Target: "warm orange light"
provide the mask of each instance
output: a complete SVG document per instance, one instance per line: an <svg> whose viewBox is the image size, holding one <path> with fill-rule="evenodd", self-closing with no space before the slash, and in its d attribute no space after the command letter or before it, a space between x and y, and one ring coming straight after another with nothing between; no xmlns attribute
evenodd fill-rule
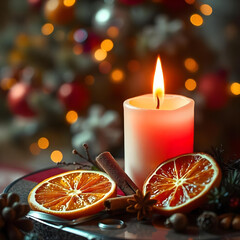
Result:
<svg viewBox="0 0 240 240"><path fill-rule="evenodd" d="M107 52L112 50L113 46L114 46L113 42L109 39L106 39L102 41L101 44L101 49Z"/></svg>
<svg viewBox="0 0 240 240"><path fill-rule="evenodd" d="M119 34L119 30L116 26L112 26L108 28L107 33L109 37L113 38L117 38Z"/></svg>
<svg viewBox="0 0 240 240"><path fill-rule="evenodd" d="M192 91L196 89L197 85L196 81L193 79L190 78L186 80L185 83L185 87L188 91Z"/></svg>
<svg viewBox="0 0 240 240"><path fill-rule="evenodd" d="M83 53L83 46L81 44L77 44L73 47L73 51L75 55L79 55Z"/></svg>
<svg viewBox="0 0 240 240"><path fill-rule="evenodd" d="M70 7L74 5L76 1L77 0L64 0L64 2L63 2L66 7Z"/></svg>
<svg viewBox="0 0 240 240"><path fill-rule="evenodd" d="M48 36L46 35L50 35L54 30L54 27L51 23L47 23L43 25L41 29L42 34Z"/></svg>
<svg viewBox="0 0 240 240"><path fill-rule="evenodd" d="M195 0L185 0L186 3L191 5L192 4L196 3L195 2Z"/></svg>
<svg viewBox="0 0 240 240"><path fill-rule="evenodd" d="M63 158L63 154L60 152L62 151L56 150L52 152L50 157L53 162L58 163L56 162L61 162Z"/></svg>
<svg viewBox="0 0 240 240"><path fill-rule="evenodd" d="M188 71L193 73L198 71L199 67L199 66L195 59L191 58L186 58L188 59L185 59L184 63L185 67Z"/></svg>
<svg viewBox="0 0 240 240"><path fill-rule="evenodd" d="M206 4L202 4L200 7L200 11L203 12L201 13L207 16L211 15L212 13L212 7L210 5Z"/></svg>
<svg viewBox="0 0 240 240"><path fill-rule="evenodd" d="M154 101L157 101L157 108L159 108L162 103L164 99L164 84L163 73L160 58L159 56L157 59L155 74L154 76L153 87L153 95Z"/></svg>
<svg viewBox="0 0 240 240"><path fill-rule="evenodd" d="M192 16L191 14L190 20L193 25L197 26L201 26L203 23L203 18L198 14L193 14Z"/></svg>
<svg viewBox="0 0 240 240"><path fill-rule="evenodd" d="M240 84L236 82L235 82L231 84L230 88L233 95L240 95Z"/></svg>
<svg viewBox="0 0 240 240"><path fill-rule="evenodd" d="M38 155L40 152L40 148L39 148L37 143L35 142L33 143L29 146L29 148L30 152L34 155Z"/></svg>
<svg viewBox="0 0 240 240"><path fill-rule="evenodd" d="M97 61L101 61L105 59L107 56L107 52L101 49L97 49L94 54L94 56Z"/></svg>
<svg viewBox="0 0 240 240"><path fill-rule="evenodd" d="M108 61L104 61L100 63L99 66L99 71L103 74L107 74L111 71L112 67L111 63L108 62Z"/></svg>
<svg viewBox="0 0 240 240"><path fill-rule="evenodd" d="M47 149L49 146L49 140L47 138L43 137L41 137L40 139L39 137L38 143L38 147L41 149Z"/></svg>
<svg viewBox="0 0 240 240"><path fill-rule="evenodd" d="M14 78L3 78L1 82L0 83L1 88L4 90L8 90L18 81Z"/></svg>
<svg viewBox="0 0 240 240"><path fill-rule="evenodd" d="M112 71L111 76L113 82L117 83L122 82L125 76L124 77L124 72L120 69L116 69Z"/></svg>
<svg viewBox="0 0 240 240"><path fill-rule="evenodd" d="M77 121L78 117L78 115L76 111L70 110L72 111L68 111L66 115L66 121L70 124L72 124Z"/></svg>

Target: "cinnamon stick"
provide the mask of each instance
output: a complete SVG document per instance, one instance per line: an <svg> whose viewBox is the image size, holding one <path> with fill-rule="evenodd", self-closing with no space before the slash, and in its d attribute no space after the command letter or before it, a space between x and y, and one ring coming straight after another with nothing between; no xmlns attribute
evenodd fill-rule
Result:
<svg viewBox="0 0 240 240"><path fill-rule="evenodd" d="M96 157L96 162L99 166L101 168L107 173L118 186L126 195L136 194L135 193L138 188L135 184L124 171L118 164L117 162L109 152L104 152L102 153Z"/></svg>
<svg viewBox="0 0 240 240"><path fill-rule="evenodd" d="M134 199L134 195L129 195L125 196L117 197L106 199L108 200L105 200L104 204L106 212L107 211L114 211L124 209L126 209L127 206L129 206L128 199Z"/></svg>

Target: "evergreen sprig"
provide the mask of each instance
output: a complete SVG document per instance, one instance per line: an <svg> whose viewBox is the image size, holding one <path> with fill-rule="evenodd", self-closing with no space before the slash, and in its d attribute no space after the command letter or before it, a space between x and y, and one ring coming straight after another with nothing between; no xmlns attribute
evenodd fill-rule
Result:
<svg viewBox="0 0 240 240"><path fill-rule="evenodd" d="M233 159L226 161L223 156L224 151L222 147L212 149L212 155L218 163L222 171L222 180L220 186L211 190L210 194L208 196L208 207L214 208L217 212L221 213L229 211L236 211L240 212L239 208L240 206L240 159Z"/></svg>

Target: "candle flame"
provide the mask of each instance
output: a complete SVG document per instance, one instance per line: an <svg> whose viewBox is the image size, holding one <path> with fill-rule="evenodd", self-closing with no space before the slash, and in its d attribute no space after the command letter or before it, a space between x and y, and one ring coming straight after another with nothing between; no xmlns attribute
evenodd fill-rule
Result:
<svg viewBox="0 0 240 240"><path fill-rule="evenodd" d="M155 74L154 76L153 89L153 95L154 101L157 101L157 105L156 107L158 110L160 106L163 102L164 98L164 84L163 73L161 63L159 55L157 59Z"/></svg>

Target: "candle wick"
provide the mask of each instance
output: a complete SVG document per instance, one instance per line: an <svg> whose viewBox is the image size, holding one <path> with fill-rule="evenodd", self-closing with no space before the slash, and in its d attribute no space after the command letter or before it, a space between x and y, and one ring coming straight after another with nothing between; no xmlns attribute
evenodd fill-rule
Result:
<svg viewBox="0 0 240 240"><path fill-rule="evenodd" d="M160 101L158 96L156 96L157 98L157 104L156 109L159 109L160 105Z"/></svg>

